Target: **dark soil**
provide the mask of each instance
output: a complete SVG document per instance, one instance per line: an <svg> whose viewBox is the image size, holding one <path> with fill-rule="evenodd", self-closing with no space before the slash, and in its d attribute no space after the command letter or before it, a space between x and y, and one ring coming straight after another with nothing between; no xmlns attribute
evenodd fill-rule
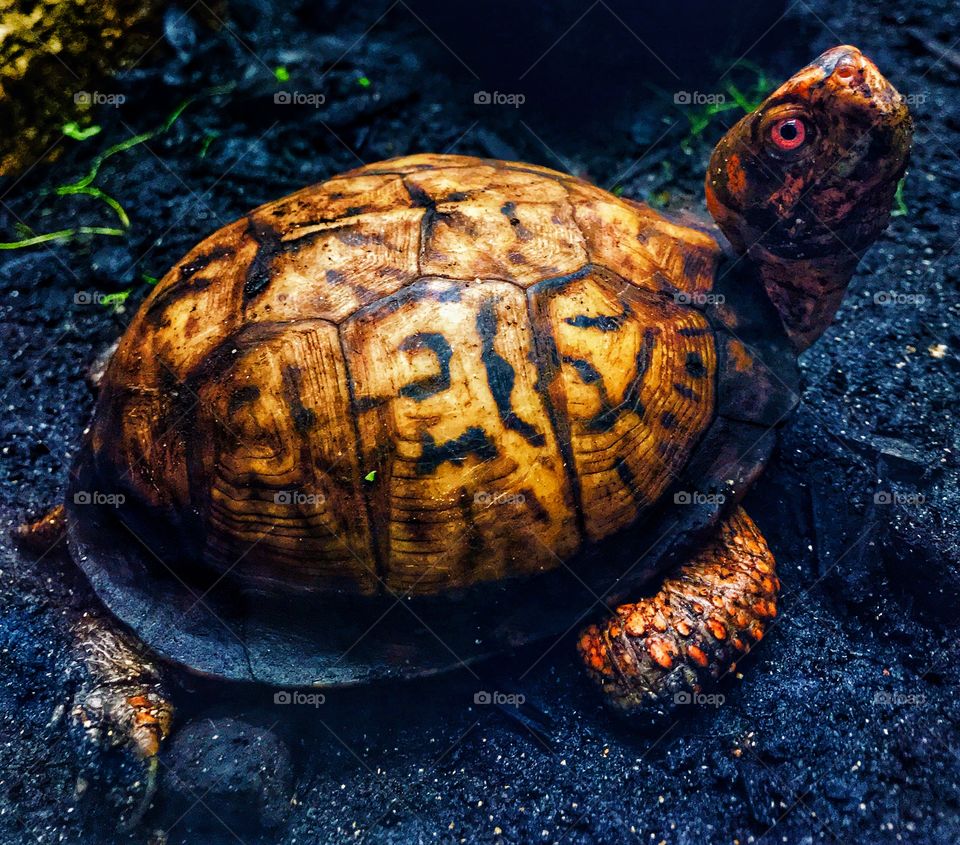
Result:
<svg viewBox="0 0 960 845"><path fill-rule="evenodd" d="M806 382L802 406L785 428L774 463L747 503L775 550L783 586L782 613L749 667L723 689L723 705L690 710L653 733L614 721L581 678L570 637L432 681L328 693L323 704L275 704L273 690L192 683L177 695L181 730L163 759L161 797L130 841L164 830L169 842L770 842L953 843L960 840L960 663L957 644L960 574L956 393L959 343L957 250L960 203L960 66L942 51L956 40L960 10L951 2L864 4L799 2L766 34L778 11L772 3L739 16L705 18L679 2L673 20L648 21L620 5L557 3L541 14L513 12L504 4L473 4L460 18L436 2L378 3L237 3L166 14L165 38L110 88L126 102L94 113L102 134L69 146L59 162L0 185L0 241L16 240L18 221L39 233L75 226L114 226L113 212L93 197L52 197L50 188L77 180L108 145L160 126L186 97L197 97L167 130L103 163L97 183L127 209L129 233L0 252L2 386L0 510L6 527L58 500L92 405L84 370L122 330L150 284L199 239L260 203L364 162L424 150L518 158L576 172L632 197L674 207L702 207L701 180L721 119L694 138L672 95L679 90L719 92L718 75L757 40L750 55L777 81L837 42L858 44L911 100L918 132L901 214L863 263L835 324L802 361ZM71 656L64 609L95 606L86 585L60 553L34 561L3 544L0 550L4 614L0 626L0 842L117 842L115 790L125 771L79 745L63 711L83 674ZM522 694L527 702L519 709L474 703L478 691ZM482 90L526 95L521 107L474 104ZM322 106L275 103L277 91L326 95ZM89 299L133 289L120 309ZM678 70L676 77L650 56L641 39ZM276 81L276 66L288 68L289 82ZM548 51L588 7L591 11Z"/></svg>

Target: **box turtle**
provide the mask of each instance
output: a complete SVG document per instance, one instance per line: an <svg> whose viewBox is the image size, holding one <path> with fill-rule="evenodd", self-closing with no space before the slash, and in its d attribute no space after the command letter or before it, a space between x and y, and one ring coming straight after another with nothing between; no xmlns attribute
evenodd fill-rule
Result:
<svg viewBox="0 0 960 845"><path fill-rule="evenodd" d="M706 179L706 203L718 227L677 220L544 166L429 153L368 165L261 207L203 241L164 277L138 311L110 361L62 510L33 527L34 533L64 525L72 555L108 609L129 631L94 616L82 633L92 670L110 678L78 705L85 718L121 725L146 757L155 753L171 717L158 668L137 652L134 636L152 655L209 676L292 687L341 685L439 672L544 637L560 637L582 625L578 652L608 701L624 713L664 711L728 673L775 617L778 587L772 552L739 502L772 453L777 428L798 401L797 356L827 328L861 256L884 229L910 147L911 122L903 99L859 50L843 45L821 55L730 129L713 153Z"/></svg>

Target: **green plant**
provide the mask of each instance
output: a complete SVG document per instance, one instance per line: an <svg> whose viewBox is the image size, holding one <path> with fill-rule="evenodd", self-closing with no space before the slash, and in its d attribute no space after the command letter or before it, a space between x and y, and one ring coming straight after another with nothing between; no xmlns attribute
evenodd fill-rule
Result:
<svg viewBox="0 0 960 845"><path fill-rule="evenodd" d="M898 183L894 197L894 207L891 213L891 217L896 217L905 216L909 211L908 207L904 199L903 194L906 178L906 173Z"/></svg>
<svg viewBox="0 0 960 845"><path fill-rule="evenodd" d="M115 313L121 310L123 305L132 292L132 288L121 291L105 295L99 301L101 305L112 309Z"/></svg>
<svg viewBox="0 0 960 845"><path fill-rule="evenodd" d="M69 240L80 235L98 235L122 237L131 224L128 214L119 202L94 183L105 161L117 155L166 133L180 117L186 108L202 96L212 96L229 92L234 86L230 84L208 89L199 95L185 99L170 114L158 128L130 137L109 147L94 158L87 173L75 182L58 186L47 193L60 197L84 195L105 203L117 217L121 228L102 226L76 226L38 235L27 227L21 227L25 236L19 240L8 242L0 242L0 249L7 250L31 247L54 241ZM74 123L68 123L63 128L64 134L79 140L85 140L99 133L101 128L95 125L82 130Z"/></svg>
<svg viewBox="0 0 960 845"><path fill-rule="evenodd" d="M747 84L743 89L731 79L724 84L724 95L716 97L702 106L684 109L684 113L689 123L689 131L685 138L681 140L680 145L684 152L689 154L692 150L693 142L701 136L720 113L739 109L745 114L751 113L762 103L768 93L773 89L766 73L757 64L742 58L731 67L731 72L741 69L746 70L750 76Z"/></svg>
<svg viewBox="0 0 960 845"><path fill-rule="evenodd" d="M98 134L103 130L101 126L94 124L82 129L76 121L71 121L63 125L62 130L64 135L78 141L83 141Z"/></svg>

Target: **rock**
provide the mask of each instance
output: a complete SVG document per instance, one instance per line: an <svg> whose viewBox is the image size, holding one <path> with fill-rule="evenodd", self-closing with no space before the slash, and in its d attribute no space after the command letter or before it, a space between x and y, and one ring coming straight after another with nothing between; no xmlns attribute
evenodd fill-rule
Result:
<svg viewBox="0 0 960 845"><path fill-rule="evenodd" d="M244 829L258 821L264 828L276 828L286 819L292 790L292 768L290 754L283 742L269 730L232 718L204 719L191 722L175 733L166 757L163 785L175 816L187 812L196 825L202 826L207 822L219 825L213 813L228 825Z"/></svg>

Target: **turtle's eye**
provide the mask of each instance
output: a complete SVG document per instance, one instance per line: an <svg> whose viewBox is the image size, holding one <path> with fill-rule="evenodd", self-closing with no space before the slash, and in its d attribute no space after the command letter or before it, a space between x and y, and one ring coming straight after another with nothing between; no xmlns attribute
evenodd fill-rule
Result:
<svg viewBox="0 0 960 845"><path fill-rule="evenodd" d="M787 117L776 121L769 127L769 137L775 148L788 152L798 149L805 143L808 133L805 122L799 117Z"/></svg>

